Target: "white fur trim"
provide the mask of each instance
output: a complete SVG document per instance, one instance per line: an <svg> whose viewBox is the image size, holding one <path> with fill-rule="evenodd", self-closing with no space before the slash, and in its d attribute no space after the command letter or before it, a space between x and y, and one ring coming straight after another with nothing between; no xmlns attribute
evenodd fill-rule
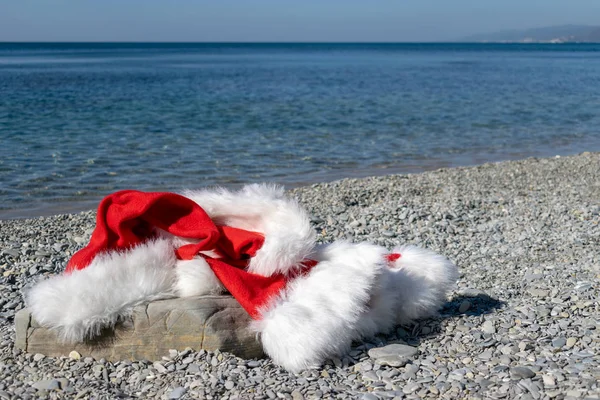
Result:
<svg viewBox="0 0 600 400"><path fill-rule="evenodd" d="M234 192L224 189L192 191L188 191L183 194L198 204L208 213L215 223L262 233L265 237L265 241L262 247L250 261L248 271L254 273L265 276L269 276L279 273L286 273L301 266L301 262L310 256L315 244L315 233L311 226L307 213L299 205L296 200L285 197L283 188L279 186L263 184L251 184L243 187L240 191Z"/></svg>
<svg viewBox="0 0 600 400"><path fill-rule="evenodd" d="M455 284L458 278L458 268L445 257L430 250L420 248L413 246L406 246L394 249L393 253L400 253L401 257L394 262L394 269L388 269L381 279L386 281L390 291L396 292L396 298L392 300L397 304L396 317L396 322L400 324L434 315L441 306L446 302L448 293Z"/></svg>
<svg viewBox="0 0 600 400"><path fill-rule="evenodd" d="M307 275L294 280L283 294L262 312L262 319L253 323L253 328L261 333L261 340L265 351L276 363L293 372L320 365L326 358L347 351L358 334L356 328L361 315L365 310L377 277L383 267L384 248L367 244L353 244L338 242L324 248L317 256L321 261Z"/></svg>
<svg viewBox="0 0 600 400"><path fill-rule="evenodd" d="M378 277L368 304L369 308L361 317L357 329L362 337L368 337L389 331L397 325L406 324L415 320L433 316L444 303L448 292L456 282L458 276L457 267L444 257L432 251L411 246L394 249L393 253L400 253L401 257L384 268Z"/></svg>
<svg viewBox="0 0 600 400"><path fill-rule="evenodd" d="M81 270L76 270L71 273L54 276L37 284L25 294L25 301L33 316L40 324L57 330L60 338L66 342L78 342L97 335L105 328L113 327L118 320L129 313L137 305L171 295L175 277L173 269L176 261L172 244L166 240L157 240L142 244L126 252L111 252L97 256L90 265Z"/></svg>
<svg viewBox="0 0 600 400"><path fill-rule="evenodd" d="M175 288L177 295L181 297L187 297L212 294L220 294L224 292L224 288L206 261L202 258L196 258L191 260L183 260L177 261L175 270L177 277Z"/></svg>

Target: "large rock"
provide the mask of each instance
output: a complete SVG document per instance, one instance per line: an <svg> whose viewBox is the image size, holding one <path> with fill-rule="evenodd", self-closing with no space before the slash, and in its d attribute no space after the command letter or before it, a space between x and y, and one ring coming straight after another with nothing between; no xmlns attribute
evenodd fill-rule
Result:
<svg viewBox="0 0 600 400"><path fill-rule="evenodd" d="M201 296L199 297L181 298L157 301L135 308L132 317L117 325L114 330L107 330L102 336L84 343L72 344L61 343L54 331L40 326L26 309L19 311L15 316L16 332L15 346L30 353L39 353L50 356L65 356L74 350L85 356L113 361L125 359L134 360L138 359L159 360L168 353L169 349L183 350L187 347L197 350L204 349L213 351L217 349L229 352L243 358L263 357L262 347L256 338L256 334L248 329L250 317L234 298L227 296Z"/></svg>

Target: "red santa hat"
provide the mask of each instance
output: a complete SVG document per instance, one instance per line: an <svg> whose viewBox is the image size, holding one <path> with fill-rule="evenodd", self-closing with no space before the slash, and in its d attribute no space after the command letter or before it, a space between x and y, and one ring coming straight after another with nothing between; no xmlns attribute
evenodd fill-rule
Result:
<svg viewBox="0 0 600 400"><path fill-rule="evenodd" d="M223 225L217 226L201 207L193 201L181 195L173 193L126 190L111 194L103 199L98 208L96 225L88 245L74 254L68 263L65 273L85 269L98 255L111 251L126 251L157 236L159 230L181 238L194 241L194 243L185 244L175 249L177 259L190 260L197 256L203 257L221 283L253 318L258 318L260 308L265 306L269 300L280 293L292 276L279 273L269 276L264 276L245 271L249 260L257 254L264 242L264 236L260 233ZM304 263L304 271L315 265L314 261L307 259ZM203 252L210 252L219 258L211 257Z"/></svg>

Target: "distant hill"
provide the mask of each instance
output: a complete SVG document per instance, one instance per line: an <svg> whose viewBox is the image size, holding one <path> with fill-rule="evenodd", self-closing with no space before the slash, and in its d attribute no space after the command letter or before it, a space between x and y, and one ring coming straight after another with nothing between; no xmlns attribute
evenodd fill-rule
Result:
<svg viewBox="0 0 600 400"><path fill-rule="evenodd" d="M561 26L545 27L525 30L510 30L484 34L471 35L460 39L461 42L505 42L528 43L541 43L539 42L554 43L600 42L600 26L570 25L565 25Z"/></svg>

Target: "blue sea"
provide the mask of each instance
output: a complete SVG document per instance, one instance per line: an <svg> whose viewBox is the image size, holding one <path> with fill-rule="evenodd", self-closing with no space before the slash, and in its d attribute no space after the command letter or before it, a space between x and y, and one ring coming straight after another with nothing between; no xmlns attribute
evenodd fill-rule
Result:
<svg viewBox="0 0 600 400"><path fill-rule="evenodd" d="M248 182L276 181L289 187L342 178L410 172L535 156L569 155L585 151L600 151L600 44L162 44L112 43L44 44L0 43L0 219L43 215L94 208L100 198L118 189L177 190L215 185L235 187Z"/></svg>

